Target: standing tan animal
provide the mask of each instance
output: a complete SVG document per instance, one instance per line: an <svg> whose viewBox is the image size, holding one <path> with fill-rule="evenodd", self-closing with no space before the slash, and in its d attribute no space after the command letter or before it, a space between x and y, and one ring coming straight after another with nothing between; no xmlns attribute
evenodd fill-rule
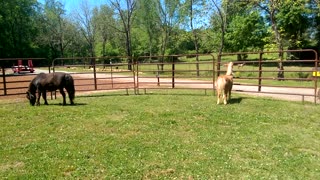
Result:
<svg viewBox="0 0 320 180"><path fill-rule="evenodd" d="M231 96L231 92L233 84L233 62L230 62L228 65L227 71L226 75L220 75L217 79L215 83L215 85L217 92L217 104L220 104L220 101L222 95L225 106L227 104L227 100L230 100Z"/></svg>

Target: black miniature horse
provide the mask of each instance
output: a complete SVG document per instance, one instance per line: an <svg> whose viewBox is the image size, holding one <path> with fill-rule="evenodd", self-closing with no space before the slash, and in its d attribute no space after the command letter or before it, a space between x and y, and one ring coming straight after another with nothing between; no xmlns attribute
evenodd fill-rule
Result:
<svg viewBox="0 0 320 180"><path fill-rule="evenodd" d="M36 76L30 83L29 88L27 92L27 97L29 100L31 105L34 106L35 104L39 106L40 105L40 101L41 93L45 103L43 104L48 105L46 94L47 91L55 91L59 89L61 94L63 97L63 105L66 105L66 102L65 93L63 89L65 88L68 93L71 105L75 104L74 103L73 101L75 97L75 94L74 81L71 75L66 73L60 72L53 72L55 73L44 74L46 73L41 73ZM36 95L36 91L37 93L38 91L37 96Z"/></svg>

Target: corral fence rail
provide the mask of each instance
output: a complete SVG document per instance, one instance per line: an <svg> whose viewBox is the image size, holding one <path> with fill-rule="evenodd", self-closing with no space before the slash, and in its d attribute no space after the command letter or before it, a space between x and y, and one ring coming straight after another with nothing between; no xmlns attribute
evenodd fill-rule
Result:
<svg viewBox="0 0 320 180"><path fill-rule="evenodd" d="M301 100L304 101L306 96L312 98L315 104L317 100L317 91L320 72L319 65L318 54L315 50L309 49L305 49L303 50L266 51L264 52L247 52L225 53L218 56L217 69L218 74L222 72L220 67L224 65L224 62L228 61L233 58L238 58L242 56L247 57L251 55L253 59L246 58L246 59L234 62L234 85L238 85L240 87L253 87L251 88L239 88L233 90L240 92L258 93L265 94L273 94L295 96L301 96ZM279 58L279 54L283 54L283 59Z"/></svg>
<svg viewBox="0 0 320 180"><path fill-rule="evenodd" d="M25 94L28 86L30 82L33 78L35 75L32 73L28 73L23 71L22 69L26 68L34 68L32 67L28 67L29 64L26 62L31 60L32 64L41 64L42 61L46 60L46 58L0 58L0 78L1 76L0 85L0 96L5 96L14 95ZM7 71L14 71L14 68L21 68L22 71L20 71L17 73L11 73ZM23 64L19 64L19 60L21 63ZM10 66L7 65L10 64Z"/></svg>
<svg viewBox="0 0 320 180"><path fill-rule="evenodd" d="M147 89L184 89L205 90L206 93L208 89L209 90L214 90L214 82L216 73L215 66L216 68L215 62L216 63L214 56L211 54L183 54L179 55L157 56L143 56L139 57L135 64L136 69L136 76L137 78L136 87L138 94L140 89L144 89L145 94Z"/></svg>
<svg viewBox="0 0 320 180"><path fill-rule="evenodd" d="M56 70L61 71L66 71L71 73L74 77L75 81L76 91L89 91L112 90L116 90L125 89L128 94L128 89L135 89L135 80L136 82L134 67L134 63L133 59L127 56L106 56L104 57L84 57L62 58L57 58L52 61L52 71L55 72Z"/></svg>
<svg viewBox="0 0 320 180"><path fill-rule="evenodd" d="M52 63L44 67L37 67L36 73L39 73L38 68L51 72L60 71L70 72L74 77L75 81L76 91L84 91L117 90L124 89L128 95L128 90L133 90L135 94L140 94L142 89L145 94L150 89L183 89L202 90L215 92L214 81L219 74L225 73L226 69L225 65L230 61L234 61L234 91L252 93L256 93L301 96L303 101L305 97L313 98L316 104L316 96L318 85L318 77L320 74L318 56L317 52L313 50L286 50L288 51L247 52L227 53L219 54L216 59L212 54L190 54L159 56L147 56L133 57L121 56L89 57L55 58ZM8 73L9 69L2 66L0 86L0 96L4 96L24 94L30 81L36 75L31 73L20 74ZM302 91L298 93L291 91L276 91L270 88L285 88L302 89L311 90L308 92ZM296 55L301 53L308 53L313 57L303 58L297 58ZM22 58L13 58L11 59L0 59L7 61L15 61ZM285 54L282 60L277 57L279 53ZM23 58L24 59L43 60L43 58ZM20 85L10 86L14 84Z"/></svg>

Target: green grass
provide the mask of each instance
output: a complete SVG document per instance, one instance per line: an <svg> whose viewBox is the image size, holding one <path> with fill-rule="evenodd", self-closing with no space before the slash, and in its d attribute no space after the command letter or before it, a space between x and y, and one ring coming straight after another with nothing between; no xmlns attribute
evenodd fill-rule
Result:
<svg viewBox="0 0 320 180"><path fill-rule="evenodd" d="M201 91L164 91L150 91L145 95L132 95L106 94L102 95L80 96L76 98L76 106L60 106L61 98L54 100L49 100L49 106L32 107L24 100L15 100L11 103L7 100L0 100L0 121L1 125L0 134L0 178L17 179L167 179L300 179L316 179L320 177L320 156L319 107L308 103L279 101L270 99L256 98L235 94L230 105L215 105L216 100L214 96L205 94Z"/></svg>

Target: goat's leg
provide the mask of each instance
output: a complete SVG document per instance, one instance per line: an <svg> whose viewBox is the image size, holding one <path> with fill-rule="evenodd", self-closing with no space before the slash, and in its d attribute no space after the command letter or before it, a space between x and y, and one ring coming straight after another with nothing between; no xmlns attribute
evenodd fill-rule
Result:
<svg viewBox="0 0 320 180"><path fill-rule="evenodd" d="M42 96L45 102L45 103L43 104L48 105L46 93L46 91L44 91L43 93L42 91Z"/></svg>
<svg viewBox="0 0 320 180"><path fill-rule="evenodd" d="M66 105L66 96L64 90L62 89L64 88L60 89L60 92L63 97L63 105Z"/></svg>

